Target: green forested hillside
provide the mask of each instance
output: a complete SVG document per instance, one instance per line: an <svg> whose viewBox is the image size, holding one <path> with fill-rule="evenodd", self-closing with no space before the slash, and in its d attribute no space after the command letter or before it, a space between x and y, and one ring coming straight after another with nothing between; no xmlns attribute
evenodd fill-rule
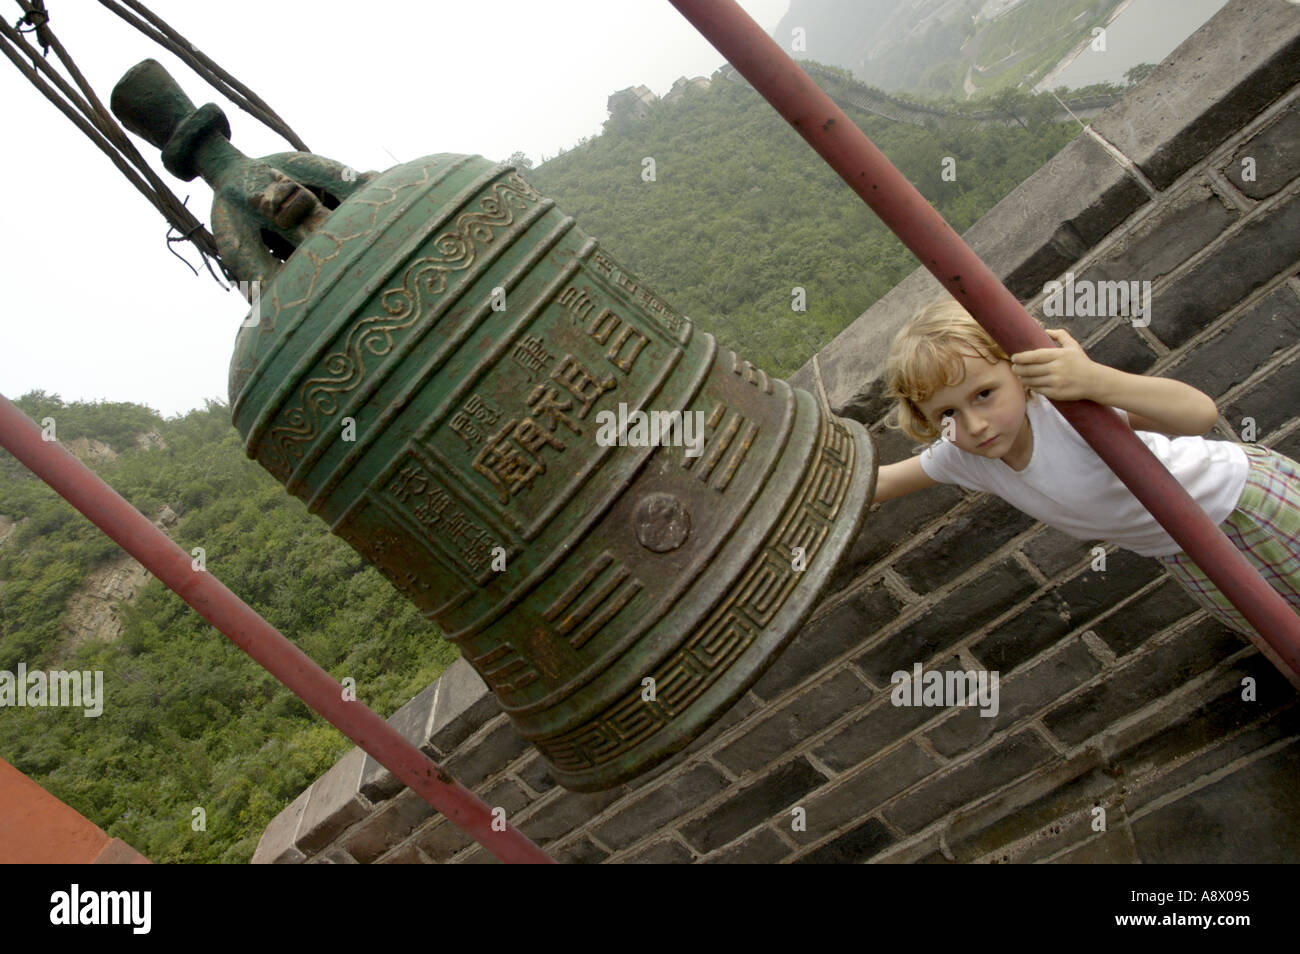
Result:
<svg viewBox="0 0 1300 954"><path fill-rule="evenodd" d="M124 627L119 639L73 644L66 630L68 604L92 576L118 561L121 551L7 454L0 456L0 534L16 523L0 547L0 670L52 668L104 671L104 714L90 719L73 709L0 707L0 755L106 830L158 861L248 861L266 823L351 745L154 580L122 612ZM717 77L711 87L653 107L644 121L612 123L604 133L527 174L617 258L707 331L773 373L788 375L916 265L910 255L781 119L747 86ZM388 716L455 659L455 652L390 585L243 453L223 403L168 420L135 405L71 403L34 391L17 402L33 419L54 418L60 441L90 436L119 453L92 466L150 519L169 507L180 517L170 533L185 551L204 547L207 568L338 678L353 677L361 700ZM1063 146L1079 127L1032 120L1026 126L931 130L855 114L865 131L961 231ZM166 447L138 448L135 435L155 431ZM806 289L807 313L791 310L794 287ZM955 159L956 181L941 179L944 157ZM655 159L655 181L643 181L644 158ZM206 831L194 831L195 808L206 815Z"/></svg>
<svg viewBox="0 0 1300 954"><path fill-rule="evenodd" d="M886 227L765 101L744 84L715 77L709 90L690 90L681 101L653 103L645 120L610 122L602 135L524 174L622 263L700 327L771 373L789 375L918 264ZM921 128L846 109L851 117L960 233L1079 133L1079 125L1030 120L1022 126ZM806 289L807 312L792 311L794 287ZM955 181L942 179L944 157L955 159ZM654 182L642 178L645 158L654 159Z"/></svg>
<svg viewBox="0 0 1300 954"><path fill-rule="evenodd" d="M117 640L70 647L61 622L69 599L93 573L122 554L112 542L8 454L0 450L0 513L18 524L0 546L0 668L103 670L103 713L92 719L77 709L0 707L0 755L111 834L123 839L156 862L247 862L267 822L352 745L152 577L124 613L124 631ZM52 416L61 442L84 436L101 439L121 455L92 467L126 499L151 518L167 504L181 517L171 536L186 552L203 546L207 569L337 678L355 678L358 698L387 716L436 677L457 654L394 588L242 452L226 406L215 403L170 422L137 405L67 403L36 392L14 402L36 421ZM135 431L156 430L166 449L135 449ZM204 809L206 831L194 831L195 808Z"/></svg>

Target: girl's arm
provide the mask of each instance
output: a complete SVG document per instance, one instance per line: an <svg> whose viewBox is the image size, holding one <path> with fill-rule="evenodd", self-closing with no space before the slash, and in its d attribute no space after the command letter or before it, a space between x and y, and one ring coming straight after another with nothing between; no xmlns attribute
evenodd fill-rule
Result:
<svg viewBox="0 0 1300 954"><path fill-rule="evenodd" d="M1213 428L1218 419L1218 410L1214 401L1196 388L1170 378L1130 374L1092 361L1074 339L1065 330L1051 329L1046 332L1060 347L1022 352L1012 356L1012 366L1022 383L1049 398L1059 400L1090 399L1104 405L1118 407L1128 412L1133 430L1150 430L1173 435L1201 436Z"/></svg>
<svg viewBox="0 0 1300 954"><path fill-rule="evenodd" d="M905 461L879 466L873 504L890 500L938 483L926 474L920 464L920 457L916 456Z"/></svg>

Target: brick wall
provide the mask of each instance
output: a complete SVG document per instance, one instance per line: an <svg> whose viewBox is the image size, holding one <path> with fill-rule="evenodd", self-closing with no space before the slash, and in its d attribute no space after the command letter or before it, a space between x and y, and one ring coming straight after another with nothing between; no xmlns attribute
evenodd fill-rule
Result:
<svg viewBox="0 0 1300 954"><path fill-rule="evenodd" d="M732 710L684 753L644 777L604 793L583 795L558 789L467 663L458 662L392 719L401 730L557 859L568 862L1291 861L1300 850L1300 709L1296 689L1247 641L1208 618L1152 560L1110 548L1102 566L1092 546L1046 528L992 497L938 487L877 507L813 617L769 671ZM1059 319L1096 359L1126 370L1177 377L1215 396L1222 412L1218 436L1237 439L1251 417L1260 442L1300 458L1300 6L1281 0L1232 0L1149 77L967 232L967 241L1037 315L1046 282L1075 276L1152 282L1152 320L1146 328L1112 318ZM266 830L254 862L477 862L494 860L356 749L287 808ZM884 431L879 363L897 326L940 287L920 269L833 341L818 356L831 401L840 412L871 425L884 463L913 452L897 433ZM992 719L969 707L893 706L890 675L919 663L927 670L996 670L1001 676L999 712ZM794 381L812 388L808 367Z"/></svg>

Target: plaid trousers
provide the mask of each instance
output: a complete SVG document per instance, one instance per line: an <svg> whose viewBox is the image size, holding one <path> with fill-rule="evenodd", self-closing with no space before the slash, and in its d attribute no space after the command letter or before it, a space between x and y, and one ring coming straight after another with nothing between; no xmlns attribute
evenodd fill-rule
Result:
<svg viewBox="0 0 1300 954"><path fill-rule="evenodd" d="M1250 469L1238 506L1219 526L1268 583L1300 613L1300 464L1284 455L1258 445L1244 444L1243 448L1249 457ZM1184 551L1158 558L1168 569L1170 576L1181 584L1197 602L1230 628L1257 641L1259 637L1249 623Z"/></svg>

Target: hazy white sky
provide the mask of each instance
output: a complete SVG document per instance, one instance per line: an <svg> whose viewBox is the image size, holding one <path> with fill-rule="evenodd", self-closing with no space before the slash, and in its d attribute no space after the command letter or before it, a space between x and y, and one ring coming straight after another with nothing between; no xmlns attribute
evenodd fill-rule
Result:
<svg viewBox="0 0 1300 954"><path fill-rule="evenodd" d="M520 149L537 161L600 131L610 92L641 83L663 96L677 76L710 75L724 60L666 0L427 0L420 2L313 0L225 0L215 3L151 0L149 7L274 108L314 151L362 169L379 169L437 152L477 153L499 160ZM70 400L111 400L144 403L170 417L202 404L205 397L225 399L228 362L236 333L248 307L235 291L224 291L202 268L197 278L167 251L167 224L104 156L6 61L0 62L0 100L6 111L0 166L7 200L0 214L0 282L5 290L0 350L0 392L12 399L36 387ZM147 56L162 62L196 103L218 101L231 121L234 144L253 157L291 148L167 53L92 0L48 0L52 28L105 103L118 77ZM210 218L211 193L202 179L182 183L163 171L156 149L137 139L137 148L204 223ZM741 6L771 33L790 0L740 0ZM0 13L11 24L21 15L16 3L2 2ZM186 243L174 248L198 267L198 254Z"/></svg>

